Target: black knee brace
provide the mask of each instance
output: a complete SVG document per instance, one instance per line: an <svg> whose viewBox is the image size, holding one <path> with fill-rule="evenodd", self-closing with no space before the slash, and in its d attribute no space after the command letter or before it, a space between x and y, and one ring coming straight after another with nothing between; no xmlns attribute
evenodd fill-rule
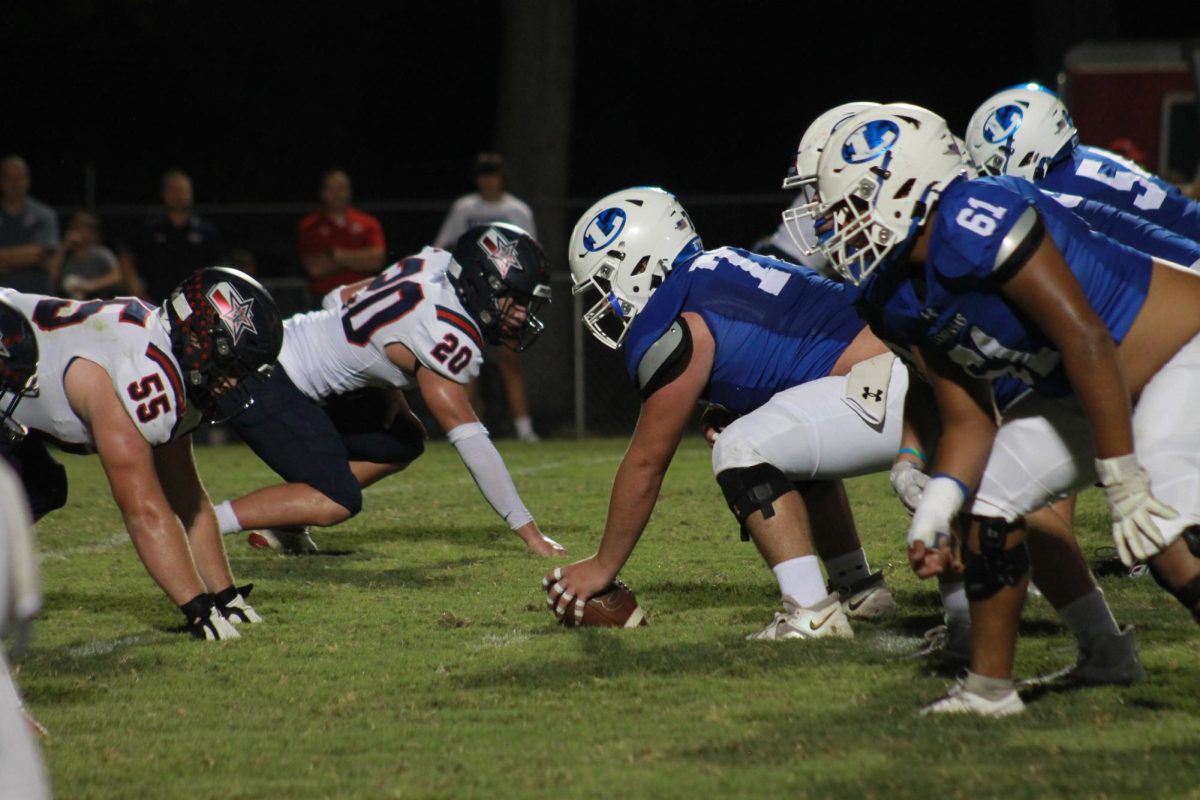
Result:
<svg viewBox="0 0 1200 800"><path fill-rule="evenodd" d="M1200 576L1195 577L1181 587L1176 588L1169 585L1154 566L1150 564L1150 573L1158 584L1176 598L1178 602L1191 612L1195 620L1200 624Z"/></svg>
<svg viewBox="0 0 1200 800"><path fill-rule="evenodd" d="M1192 525L1182 531L1181 535L1193 557L1200 558L1200 526Z"/></svg>
<svg viewBox="0 0 1200 800"><path fill-rule="evenodd" d="M975 601L985 600L995 595L1005 586L1014 586L1027 576L1030 566L1029 555L1024 541L1015 547L1005 549L1007 536L1012 526L999 518L983 518L980 522L980 553L973 553L968 550L964 555L964 570L965 590L968 600Z"/></svg>
<svg viewBox="0 0 1200 800"><path fill-rule="evenodd" d="M777 467L765 463L749 467L728 469L717 474L717 481L722 490L729 507L741 526L741 539L749 542L749 534L745 526L746 519L756 511L761 511L765 520L774 516L773 500L794 489L794 486Z"/></svg>

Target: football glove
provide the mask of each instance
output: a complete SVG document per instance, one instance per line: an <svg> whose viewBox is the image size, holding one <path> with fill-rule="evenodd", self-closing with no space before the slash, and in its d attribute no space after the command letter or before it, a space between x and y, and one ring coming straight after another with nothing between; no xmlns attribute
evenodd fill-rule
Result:
<svg viewBox="0 0 1200 800"><path fill-rule="evenodd" d="M187 620L186 628L191 635L198 639L207 640L219 640L240 638L240 634L230 621L225 618L216 607L213 595L204 592L179 607Z"/></svg>
<svg viewBox="0 0 1200 800"><path fill-rule="evenodd" d="M930 479L915 463L906 459L901 459L893 464L890 473L890 480L893 490L910 514L914 513L920 504L923 492Z"/></svg>
<svg viewBox="0 0 1200 800"><path fill-rule="evenodd" d="M928 548L936 548L940 539L950 537L952 521L958 513L966 499L964 492L960 483L952 478L944 476L939 476L929 479L922 493L920 501L913 513L906 541L910 547L920 541Z"/></svg>
<svg viewBox="0 0 1200 800"><path fill-rule="evenodd" d="M218 593L214 597L215 604L223 617L236 625L243 623L261 623L263 618L245 601L253 588L253 583L240 587L233 585Z"/></svg>
<svg viewBox="0 0 1200 800"><path fill-rule="evenodd" d="M1134 454L1097 460L1095 464L1099 480L1104 489L1112 524L1112 535L1121 561L1128 567L1154 556L1165 547L1167 542L1153 518L1174 519L1179 515L1174 509L1158 501L1151 493L1149 476L1138 463Z"/></svg>

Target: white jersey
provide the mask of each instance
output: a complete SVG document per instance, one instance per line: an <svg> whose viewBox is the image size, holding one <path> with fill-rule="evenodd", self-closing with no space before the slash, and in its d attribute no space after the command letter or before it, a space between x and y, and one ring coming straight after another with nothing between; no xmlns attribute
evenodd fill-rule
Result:
<svg viewBox="0 0 1200 800"><path fill-rule="evenodd" d="M68 404L64 382L67 369L74 360L80 358L96 363L108 373L116 393L143 438L153 446L162 445L198 426L202 415L187 404L182 373L172 352L165 317L161 311L135 298L81 302L0 289L0 295L30 320L39 346L38 390L26 395L18 405L13 417L28 428L66 445L95 446L91 433Z"/></svg>
<svg viewBox="0 0 1200 800"><path fill-rule="evenodd" d="M340 307L295 316L284 323L284 342L278 361L298 388L311 399L318 400L368 387L412 388L416 380L389 360L385 347L397 342L409 349L423 366L454 382L465 384L478 375L482 365L483 338L476 323L462 305L446 275L452 257L449 252L428 246L417 254L392 265Z"/></svg>
<svg viewBox="0 0 1200 800"><path fill-rule="evenodd" d="M527 203L505 192L498 201L492 202L484 200L478 192L460 198L454 202L434 242L435 247L451 249L459 237L472 227L497 222L509 223L524 229L533 239L538 238L532 212Z"/></svg>

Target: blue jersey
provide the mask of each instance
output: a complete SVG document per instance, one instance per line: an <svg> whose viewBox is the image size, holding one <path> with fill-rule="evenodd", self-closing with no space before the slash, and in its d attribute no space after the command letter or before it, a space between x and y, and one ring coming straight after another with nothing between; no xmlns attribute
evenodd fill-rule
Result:
<svg viewBox="0 0 1200 800"><path fill-rule="evenodd" d="M818 275L811 270L734 247L704 252L676 266L633 320L624 344L626 367L636 384L643 358L684 312L696 312L704 320L715 341L714 365L705 398L741 415L756 409L778 392L828 375L839 356L866 325L858 316L843 286Z"/></svg>
<svg viewBox="0 0 1200 800"><path fill-rule="evenodd" d="M1078 196L1047 192L1050 196L1082 218L1095 230L1119 242L1156 258L1163 259L1193 270L1200 269L1200 241L1190 239L1147 220L1103 203Z"/></svg>
<svg viewBox="0 0 1200 800"><path fill-rule="evenodd" d="M955 181L943 192L932 228L927 258L923 265L885 264L864 284L857 302L880 338L903 345L927 347L942 352L972 376L988 380L1008 376L1042 394L1061 397L1071 392L1056 346L1003 297L998 287L1021 263L1021 245L1033 243L1038 216L1116 344L1122 341L1144 303L1151 276L1151 257L1101 235L1027 181L1007 176ZM1021 388L1016 382L1001 383L998 403L1007 404Z"/></svg>
<svg viewBox="0 0 1200 800"><path fill-rule="evenodd" d="M1097 201L1137 216L1194 241L1200 241L1200 202L1189 199L1176 187L1116 154L1097 148L1079 145L1068 156L1051 167L1038 186L1044 190L1067 195L1075 195Z"/></svg>

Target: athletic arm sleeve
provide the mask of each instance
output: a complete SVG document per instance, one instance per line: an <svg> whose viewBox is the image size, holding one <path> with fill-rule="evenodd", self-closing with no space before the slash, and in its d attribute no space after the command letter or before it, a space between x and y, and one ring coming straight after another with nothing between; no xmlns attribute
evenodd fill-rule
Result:
<svg viewBox="0 0 1200 800"><path fill-rule="evenodd" d="M448 440L455 447L485 498L513 530L533 521L533 517L523 504L519 496L502 458L491 441L487 429L480 423L474 422L457 426L447 433Z"/></svg>

